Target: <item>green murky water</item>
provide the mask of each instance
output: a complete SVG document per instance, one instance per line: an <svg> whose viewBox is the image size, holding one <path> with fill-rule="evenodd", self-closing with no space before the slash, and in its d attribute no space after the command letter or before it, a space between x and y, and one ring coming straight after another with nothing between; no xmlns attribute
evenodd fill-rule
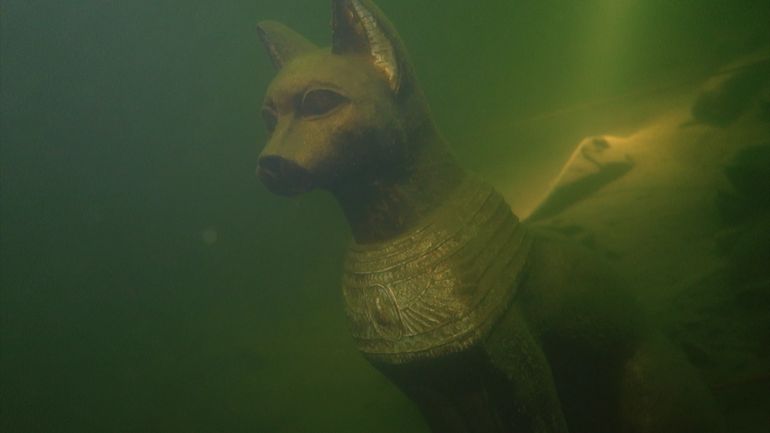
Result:
<svg viewBox="0 0 770 433"><path fill-rule="evenodd" d="M262 95L274 72L257 41L255 23L263 18L282 21L322 44L329 40L327 1L61 1L9 0L0 5L1 156L0 429L5 432L426 432L417 410L357 354L348 335L338 287L340 263L350 233L331 197L319 192L291 200L271 196L253 175L256 159L266 134L258 115ZM645 136L719 71L734 64L761 64L770 45L770 5L765 1L684 0L484 1L379 0L379 4L400 30L439 124L460 160L499 187L517 213L530 211L579 141L589 135ZM766 155L759 152L736 164L741 191L754 197L751 210L736 206L730 223L752 221L731 257L746 265L736 271L767 290L767 210L758 203L768 199ZM767 365L732 363L743 388L721 382L733 419L744 420L735 431L767 431ZM737 86L738 115L708 136L770 144L768 80L761 73L748 88ZM767 315L768 290L752 292L734 308L748 308L745 339ZM756 344L770 343L766 334L756 334ZM733 348L728 344L723 356L729 364ZM726 321L736 316L716 311Z"/></svg>

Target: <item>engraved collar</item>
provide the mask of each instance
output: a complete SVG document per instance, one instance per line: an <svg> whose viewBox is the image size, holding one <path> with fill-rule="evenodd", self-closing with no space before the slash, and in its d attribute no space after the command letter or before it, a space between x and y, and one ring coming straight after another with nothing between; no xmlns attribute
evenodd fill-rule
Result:
<svg viewBox="0 0 770 433"><path fill-rule="evenodd" d="M503 199L493 188L469 175L445 203L426 219L424 224L392 240L364 245L352 244L346 260L342 288L348 317L358 349L370 358L390 363L401 363L435 357L465 349L475 344L485 336L508 307L525 272L530 242L526 232Z"/></svg>

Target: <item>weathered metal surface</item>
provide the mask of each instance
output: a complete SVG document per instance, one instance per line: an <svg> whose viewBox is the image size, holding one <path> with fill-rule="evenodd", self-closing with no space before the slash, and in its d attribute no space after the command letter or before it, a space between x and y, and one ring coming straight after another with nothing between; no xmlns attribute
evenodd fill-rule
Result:
<svg viewBox="0 0 770 433"><path fill-rule="evenodd" d="M469 176L445 204L434 212L420 227L390 241L365 245L353 244L348 254L343 281L343 292L353 334L359 350L371 358L396 363L433 357L459 351L472 345L485 335L508 306L524 273L530 244L529 237L500 195L487 185Z"/></svg>

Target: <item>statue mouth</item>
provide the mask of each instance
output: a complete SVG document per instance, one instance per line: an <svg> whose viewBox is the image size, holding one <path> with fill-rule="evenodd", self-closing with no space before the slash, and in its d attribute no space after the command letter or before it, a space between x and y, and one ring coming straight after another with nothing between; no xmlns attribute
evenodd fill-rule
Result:
<svg viewBox="0 0 770 433"><path fill-rule="evenodd" d="M259 157L256 174L265 186L274 194L285 196L294 196L311 190L314 186L309 172L305 169L294 162L279 156L269 155Z"/></svg>

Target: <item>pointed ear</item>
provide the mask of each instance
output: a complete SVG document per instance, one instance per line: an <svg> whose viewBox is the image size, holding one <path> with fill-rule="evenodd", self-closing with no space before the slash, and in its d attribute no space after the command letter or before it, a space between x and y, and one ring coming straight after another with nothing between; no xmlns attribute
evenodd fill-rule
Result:
<svg viewBox="0 0 770 433"><path fill-rule="evenodd" d="M333 40L332 51L336 54L350 54L367 56L374 67L382 72L391 89L397 93L401 85L403 70L403 49L398 34L383 13L369 0L332 0L332 20Z"/></svg>
<svg viewBox="0 0 770 433"><path fill-rule="evenodd" d="M298 33L286 26L280 23L272 21L261 21L257 26L259 36L269 55L276 69L280 69L287 63L296 57L302 54L316 49L315 45Z"/></svg>

